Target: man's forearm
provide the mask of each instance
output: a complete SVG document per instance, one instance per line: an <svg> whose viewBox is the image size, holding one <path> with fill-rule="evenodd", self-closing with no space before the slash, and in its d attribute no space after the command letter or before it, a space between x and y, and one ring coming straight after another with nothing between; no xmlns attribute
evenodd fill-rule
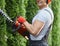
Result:
<svg viewBox="0 0 60 46"><path fill-rule="evenodd" d="M34 31L34 27L31 23L30 25L27 21L23 23L27 29L32 35L36 35L37 32Z"/></svg>

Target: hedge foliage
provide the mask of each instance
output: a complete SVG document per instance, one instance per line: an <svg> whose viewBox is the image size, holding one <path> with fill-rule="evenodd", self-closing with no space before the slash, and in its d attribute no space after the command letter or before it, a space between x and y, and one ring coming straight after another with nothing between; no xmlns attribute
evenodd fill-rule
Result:
<svg viewBox="0 0 60 46"><path fill-rule="evenodd" d="M39 9L37 5L36 0L0 0L0 9L1 9L8 14L8 17L9 15L12 20L15 20L17 16L22 16L26 18L29 23L33 23L32 22L33 17L36 15L38 9ZM0 46L27 46L28 45L28 41L18 33L17 32L14 34L10 31L12 31L12 26L11 28L10 22L6 21L6 19L0 15ZM48 40L49 40L49 45L52 46L60 46L60 40L59 42L60 35L59 30L60 32L60 17L59 19L60 15L59 17L60 13L60 10L59 12L60 8L59 0L52 0L51 7L54 13L54 19L53 28L51 32ZM58 5L58 6L57 7L57 5Z"/></svg>
<svg viewBox="0 0 60 46"><path fill-rule="evenodd" d="M0 46L7 46L7 42L6 44L7 40L7 36L6 27L6 22L5 18L0 15ZM5 12L5 0L0 0L0 9L4 10Z"/></svg>

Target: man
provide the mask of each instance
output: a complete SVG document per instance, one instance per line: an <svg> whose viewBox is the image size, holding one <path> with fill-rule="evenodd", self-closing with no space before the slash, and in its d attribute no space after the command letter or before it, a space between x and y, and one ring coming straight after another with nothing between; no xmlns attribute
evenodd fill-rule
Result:
<svg viewBox="0 0 60 46"><path fill-rule="evenodd" d="M37 5L38 5L40 9L34 18L33 17L32 24L28 23L24 17L19 17L17 20L18 22L24 25L27 30L30 34L30 38L29 39L30 43L29 46L48 46L47 41L48 36L51 25L53 21L53 17L54 18L52 10L48 7L48 5L50 1L51 0L35 0L37 1Z"/></svg>

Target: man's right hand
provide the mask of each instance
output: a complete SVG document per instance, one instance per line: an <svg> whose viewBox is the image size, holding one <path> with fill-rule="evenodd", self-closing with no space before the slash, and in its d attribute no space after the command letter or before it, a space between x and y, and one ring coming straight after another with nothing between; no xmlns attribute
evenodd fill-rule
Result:
<svg viewBox="0 0 60 46"><path fill-rule="evenodd" d="M18 32L23 36L25 36L26 29L24 25L19 23L20 22L16 21L15 24L17 28L19 25L21 26L19 30L16 31Z"/></svg>
<svg viewBox="0 0 60 46"><path fill-rule="evenodd" d="M17 27L21 24L17 21L15 23L16 28Z"/></svg>

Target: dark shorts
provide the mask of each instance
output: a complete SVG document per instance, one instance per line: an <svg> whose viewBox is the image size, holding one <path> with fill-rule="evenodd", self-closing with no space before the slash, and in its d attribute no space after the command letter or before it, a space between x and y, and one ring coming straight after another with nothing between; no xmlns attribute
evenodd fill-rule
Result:
<svg viewBox="0 0 60 46"><path fill-rule="evenodd" d="M39 41L31 41L30 39L29 44L29 46L48 46L47 42Z"/></svg>

